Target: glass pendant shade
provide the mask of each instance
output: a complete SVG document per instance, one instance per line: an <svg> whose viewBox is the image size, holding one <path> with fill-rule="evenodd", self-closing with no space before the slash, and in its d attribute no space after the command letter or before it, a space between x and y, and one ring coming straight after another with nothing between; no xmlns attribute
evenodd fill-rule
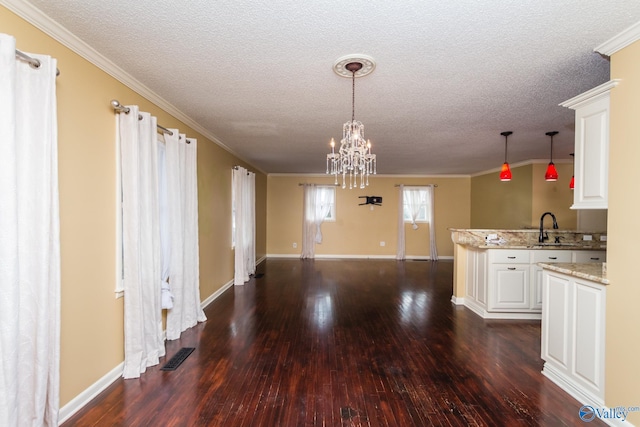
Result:
<svg viewBox="0 0 640 427"><path fill-rule="evenodd" d="M551 141L550 146L550 161L547 168L545 175L545 180L551 182L557 181L558 177L558 173L553 162L553 136L557 135L560 132L554 131L550 132L547 132L546 135L549 136Z"/></svg>
<svg viewBox="0 0 640 427"><path fill-rule="evenodd" d="M502 166L500 174L500 180L503 181L511 181L512 177L512 175L509 164L506 161Z"/></svg>
<svg viewBox="0 0 640 427"><path fill-rule="evenodd" d="M574 153L570 153L570 154L572 157L572 176L569 185L570 190L574 190L575 184L575 162Z"/></svg>
<svg viewBox="0 0 640 427"><path fill-rule="evenodd" d="M514 132L509 131L505 131L500 134L505 137L505 158L499 176L501 181L506 182L511 181L512 175L509 164L507 161L507 142L508 136Z"/></svg>
<svg viewBox="0 0 640 427"><path fill-rule="evenodd" d="M549 162L545 175L545 180L550 182L557 181L558 177L558 173L553 162Z"/></svg>

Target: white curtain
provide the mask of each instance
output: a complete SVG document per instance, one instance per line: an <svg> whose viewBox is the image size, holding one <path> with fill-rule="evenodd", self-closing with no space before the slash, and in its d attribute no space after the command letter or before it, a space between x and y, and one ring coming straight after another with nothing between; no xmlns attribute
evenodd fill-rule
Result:
<svg viewBox="0 0 640 427"><path fill-rule="evenodd" d="M433 184L426 187L427 216L428 221L429 225L430 245L430 257L431 261L438 261L438 256L436 244L435 219L435 193Z"/></svg>
<svg viewBox="0 0 640 427"><path fill-rule="evenodd" d="M242 285L249 280L249 276L255 273L255 174L246 170L245 168L238 166L232 170L232 188L234 200L234 213L235 233L234 237L235 247L235 262L234 285Z"/></svg>
<svg viewBox="0 0 640 427"><path fill-rule="evenodd" d="M315 204L317 189L315 185L311 184L303 184L303 222L301 256L302 259L313 259L315 255L315 239L316 235L315 212Z"/></svg>
<svg viewBox="0 0 640 427"><path fill-rule="evenodd" d="M207 319L200 305L199 280L198 202L197 177L197 139L188 139L176 129L171 129L173 135L165 134L166 154L167 203L169 212L169 244L170 248L169 285L173 298L173 306L167 312L166 336L168 340L178 339L183 331Z"/></svg>
<svg viewBox="0 0 640 427"><path fill-rule="evenodd" d="M399 260L406 260L405 247L405 236L404 213L404 185L400 185L399 188L398 209L397 220L397 231L398 237L396 259Z"/></svg>
<svg viewBox="0 0 640 427"><path fill-rule="evenodd" d="M166 154L166 144L164 138L164 134L158 134L158 172L159 202L160 231L161 253L161 305L162 309L169 309L173 308L173 297L169 283L171 256L170 221L170 217L168 197Z"/></svg>
<svg viewBox="0 0 640 427"><path fill-rule="evenodd" d="M419 229L416 220L422 208L426 209L426 219L429 225L430 253L430 258L433 262L438 260L436 244L434 204L434 186L430 185L418 188L406 188L401 184L399 189L398 220L397 224L398 234L398 242L396 260L402 260L406 259L405 248L405 233L404 214L405 206L407 206L410 214L413 230Z"/></svg>
<svg viewBox="0 0 640 427"><path fill-rule="evenodd" d="M2 163L0 173L0 426L57 426L59 402L60 298L60 259L56 95L56 60L47 56L28 54L42 62L37 70L15 58L16 41L12 36L0 34L0 157Z"/></svg>
<svg viewBox="0 0 640 427"><path fill-rule="evenodd" d="M164 341L162 337L161 300L161 262L158 181L157 120L148 113L139 112L138 106L129 106L130 114L119 114L120 142L122 185L123 262L125 359L123 374L123 378L137 378L150 366L156 365L165 353Z"/></svg>
<svg viewBox="0 0 640 427"><path fill-rule="evenodd" d="M315 243L322 244L322 239L321 224L330 212L334 198L334 194L330 188L316 186L315 184L304 184L303 189L303 230L301 254L301 259L313 259L315 256Z"/></svg>

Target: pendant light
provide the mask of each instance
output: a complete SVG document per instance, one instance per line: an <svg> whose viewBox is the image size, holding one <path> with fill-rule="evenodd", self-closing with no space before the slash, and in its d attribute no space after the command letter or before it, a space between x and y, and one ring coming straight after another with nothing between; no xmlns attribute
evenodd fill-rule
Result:
<svg viewBox="0 0 640 427"><path fill-rule="evenodd" d="M551 141L550 150L550 161L547 168L545 175L545 180L551 182L557 181L558 177L558 173L553 162L553 137L559 133L558 131L552 131L545 134L550 137Z"/></svg>
<svg viewBox="0 0 640 427"><path fill-rule="evenodd" d="M569 184L569 188L572 190L574 190L575 182L575 162L574 153L570 153L570 154L572 157L572 176Z"/></svg>
<svg viewBox="0 0 640 427"><path fill-rule="evenodd" d="M507 161L507 142L508 136L512 134L512 131L505 131L500 134L505 137L505 157L504 162L502 166L501 171L499 176L501 181L506 182L511 181L512 177L512 173L511 172L510 167Z"/></svg>

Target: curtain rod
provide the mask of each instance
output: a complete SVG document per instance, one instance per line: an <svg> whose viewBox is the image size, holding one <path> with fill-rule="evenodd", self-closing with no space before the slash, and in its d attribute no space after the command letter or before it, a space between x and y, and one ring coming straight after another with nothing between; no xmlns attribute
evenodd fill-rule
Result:
<svg viewBox="0 0 640 427"><path fill-rule="evenodd" d="M438 185L436 184L417 185L409 184L402 184L403 185L410 187L438 187ZM395 184L394 187L399 187L401 184Z"/></svg>
<svg viewBox="0 0 640 427"><path fill-rule="evenodd" d="M232 168L232 169L237 170L238 170L240 166L238 165L234 165ZM254 173L255 175L255 172L252 172L247 169L247 176L250 173Z"/></svg>
<svg viewBox="0 0 640 427"><path fill-rule="evenodd" d="M111 100L111 105L114 110L119 113L122 112L126 114L129 114L131 108L123 106L118 101L114 99L115 100ZM157 123L157 128L163 133L173 136L173 132L166 128L158 124ZM141 121L142 117L140 114L137 118ZM190 141L186 140L188 144Z"/></svg>
<svg viewBox="0 0 640 427"><path fill-rule="evenodd" d="M32 68L36 69L40 68L41 64L41 62L37 59L32 57L17 49L15 49L15 56L29 63ZM56 76L60 76L60 72L58 68L56 68Z"/></svg>

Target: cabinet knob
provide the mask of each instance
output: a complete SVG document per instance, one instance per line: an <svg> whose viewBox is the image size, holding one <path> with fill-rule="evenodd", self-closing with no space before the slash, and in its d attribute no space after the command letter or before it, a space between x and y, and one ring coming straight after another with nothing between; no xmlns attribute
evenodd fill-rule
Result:
<svg viewBox="0 0 640 427"><path fill-rule="evenodd" d="M509 256L506 258L511 259L516 259L516 257L514 256Z"/></svg>
<svg viewBox="0 0 640 427"><path fill-rule="evenodd" d="M555 260L558 258L556 257L548 257L548 259Z"/></svg>
<svg viewBox="0 0 640 427"><path fill-rule="evenodd" d="M516 268L514 267L508 267L508 270L516 270Z"/></svg>
<svg viewBox="0 0 640 427"><path fill-rule="evenodd" d="M592 257L589 259L594 260L598 260L601 258L597 257Z"/></svg>

